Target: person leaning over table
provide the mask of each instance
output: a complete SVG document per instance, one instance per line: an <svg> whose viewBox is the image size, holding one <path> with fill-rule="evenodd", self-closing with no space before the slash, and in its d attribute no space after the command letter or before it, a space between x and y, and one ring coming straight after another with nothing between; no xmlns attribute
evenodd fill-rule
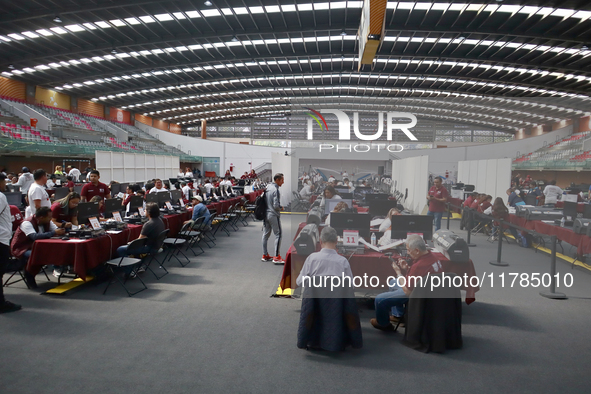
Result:
<svg viewBox="0 0 591 394"><path fill-rule="evenodd" d="M406 242L407 254L411 257L413 261L410 268L404 258L391 263L397 277L406 276L406 281L405 286L400 287L394 279L389 283L390 291L377 295L375 301L375 308L376 318L371 319L370 322L374 328L385 331L393 331L394 327L392 326L391 321L396 322L403 316L403 311L402 307L408 302L409 297L417 283L410 277L423 277L428 274L442 272L443 267L438 257L429 251L422 237L416 234L407 237ZM390 319L389 314L393 307L396 313Z"/></svg>
<svg viewBox="0 0 591 394"><path fill-rule="evenodd" d="M77 208L81 200L81 196L77 192L72 192L63 198L55 201L51 207L52 213L52 222L59 228L70 228L74 225L78 226L77 212Z"/></svg>
<svg viewBox="0 0 591 394"><path fill-rule="evenodd" d="M54 236L61 236L65 234L65 228L58 228L52 221L52 212L50 208L44 206L37 209L35 214L22 222L13 237L11 245L11 254L17 258L29 259L34 242L38 240L48 239ZM32 289L37 288L34 275L25 269L24 279Z"/></svg>
<svg viewBox="0 0 591 394"><path fill-rule="evenodd" d="M33 215L39 207L46 207L50 208L51 204L49 196L45 189L45 185L47 181L47 174L43 169L39 169L34 172L34 182L29 189L28 194L28 200L30 205L25 211L25 217L29 217Z"/></svg>
<svg viewBox="0 0 591 394"><path fill-rule="evenodd" d="M21 310L21 305L15 304L5 299L3 291L2 279L10 261L10 239L12 236L12 228L10 207L5 195L0 192L0 314ZM0 172L0 190L4 190L6 183L6 175Z"/></svg>
<svg viewBox="0 0 591 394"><path fill-rule="evenodd" d="M160 211L158 205L155 203L148 203L146 206L146 214L149 220L143 225L140 235L137 239L147 238L148 240L145 246L140 250L140 254L149 253L152 249L156 247L157 238L165 229L165 225L160 216ZM122 245L117 250L119 257L124 257L128 256L127 249L128 251L128 245Z"/></svg>

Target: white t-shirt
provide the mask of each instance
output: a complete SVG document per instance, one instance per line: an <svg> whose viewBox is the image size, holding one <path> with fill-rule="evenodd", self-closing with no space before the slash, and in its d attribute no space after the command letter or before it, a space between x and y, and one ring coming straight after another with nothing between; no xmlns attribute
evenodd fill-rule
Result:
<svg viewBox="0 0 591 394"><path fill-rule="evenodd" d="M204 186L206 189L207 194L209 194L211 190L213 187L213 185L209 182L204 185Z"/></svg>
<svg viewBox="0 0 591 394"><path fill-rule="evenodd" d="M190 191L190 187L186 185L187 186L182 187L182 189L183 195L186 200L190 200L190 195L189 197Z"/></svg>
<svg viewBox="0 0 591 394"><path fill-rule="evenodd" d="M10 244L10 240L12 236L12 222L11 218L10 207L4 194L0 192L0 243L7 246Z"/></svg>
<svg viewBox="0 0 591 394"><path fill-rule="evenodd" d="M343 172L342 176L344 177L342 178L346 178L350 175L346 172L347 171Z"/></svg>
<svg viewBox="0 0 591 394"><path fill-rule="evenodd" d="M156 189L158 188L154 187L153 188L149 190L151 191L148 193L152 194L150 193L167 192L169 191L164 187L160 188L162 189Z"/></svg>
<svg viewBox="0 0 591 394"><path fill-rule="evenodd" d="M559 187L554 185L547 185L544 190L545 199L545 203L548 204L556 204L557 201L559 196L562 195L563 190Z"/></svg>
<svg viewBox="0 0 591 394"><path fill-rule="evenodd" d="M51 208L51 204L49 196L44 187L36 183L34 183L29 189L28 195L29 205L26 209L25 213L25 217L27 218L33 215L36 210L34 200L40 200L40 207L47 207Z"/></svg>
<svg viewBox="0 0 591 394"><path fill-rule="evenodd" d="M72 168L68 174L68 175L73 177L73 181L76 182L78 181L81 174L81 172L76 168Z"/></svg>
<svg viewBox="0 0 591 394"><path fill-rule="evenodd" d="M17 182L18 183L13 184L16 185L20 186L21 193L25 194L29 192L28 191L30 187L34 182L34 178L32 174L30 173L23 173L19 178Z"/></svg>
<svg viewBox="0 0 591 394"><path fill-rule="evenodd" d="M53 190L55 187L55 183L50 179L48 179L46 185L47 190Z"/></svg>
<svg viewBox="0 0 591 394"><path fill-rule="evenodd" d="M193 173L191 172L186 172L184 175L184 177L193 178Z"/></svg>
<svg viewBox="0 0 591 394"><path fill-rule="evenodd" d="M26 236L36 233L33 225L30 221L23 221L20 226L21 231L23 231ZM49 230L56 230L57 226L51 221L49 224ZM38 233L43 233L43 227L39 225L39 229Z"/></svg>

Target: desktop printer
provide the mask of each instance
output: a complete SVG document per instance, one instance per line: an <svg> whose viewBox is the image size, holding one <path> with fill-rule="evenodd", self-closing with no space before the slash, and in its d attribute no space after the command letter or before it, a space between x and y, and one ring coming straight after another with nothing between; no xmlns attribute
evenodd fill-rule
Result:
<svg viewBox="0 0 591 394"><path fill-rule="evenodd" d="M439 230L434 233L432 238L434 246L438 251L446 256L450 261L455 262L467 263L470 259L469 254L469 249L466 241L451 231L447 230Z"/></svg>
<svg viewBox="0 0 591 394"><path fill-rule="evenodd" d="M318 227L315 223L310 223L305 226L300 232L298 236L294 242L294 246L298 254L303 255L309 255L316 251L316 246L320 239L319 234Z"/></svg>
<svg viewBox="0 0 591 394"><path fill-rule="evenodd" d="M525 217L528 221L535 220L554 220L558 219L560 220L563 216L563 212L559 209L539 207L525 207Z"/></svg>

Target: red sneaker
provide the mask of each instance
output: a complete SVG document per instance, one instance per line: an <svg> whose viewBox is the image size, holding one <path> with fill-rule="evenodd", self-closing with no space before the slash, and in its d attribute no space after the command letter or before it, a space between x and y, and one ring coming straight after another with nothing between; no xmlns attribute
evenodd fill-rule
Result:
<svg viewBox="0 0 591 394"><path fill-rule="evenodd" d="M268 255L263 255L261 261L272 261L273 259L270 255L266 254Z"/></svg>
<svg viewBox="0 0 591 394"><path fill-rule="evenodd" d="M281 265L285 264L285 259L284 261L280 255L273 257L273 263L277 265Z"/></svg>

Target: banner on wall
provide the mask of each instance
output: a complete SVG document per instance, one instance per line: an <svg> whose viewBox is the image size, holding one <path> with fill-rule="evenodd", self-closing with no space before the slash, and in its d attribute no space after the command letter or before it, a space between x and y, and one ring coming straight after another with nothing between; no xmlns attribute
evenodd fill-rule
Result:
<svg viewBox="0 0 591 394"><path fill-rule="evenodd" d="M70 96L54 91L42 88L37 86L36 88L35 99L38 104L41 104L66 110L70 110Z"/></svg>
<svg viewBox="0 0 591 394"><path fill-rule="evenodd" d="M131 124L131 113L127 111L119 109L120 108L110 107L110 111L109 120L114 121L122 123Z"/></svg>

